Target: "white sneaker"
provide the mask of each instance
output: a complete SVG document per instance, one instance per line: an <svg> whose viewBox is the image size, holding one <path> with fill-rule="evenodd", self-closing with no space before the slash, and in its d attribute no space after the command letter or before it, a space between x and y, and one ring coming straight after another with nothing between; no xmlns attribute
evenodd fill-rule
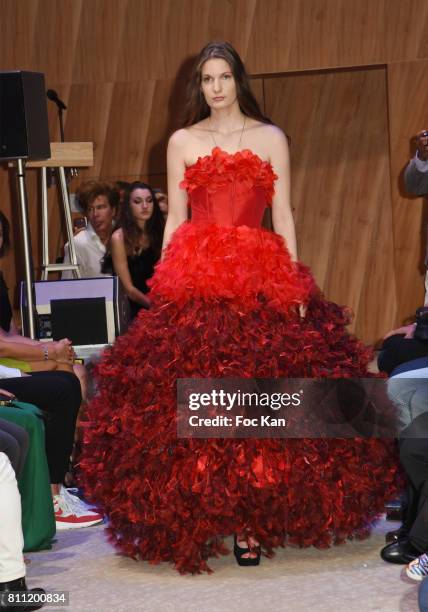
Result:
<svg viewBox="0 0 428 612"><path fill-rule="evenodd" d="M408 577L412 579L417 581L421 581L428 576L428 554L423 554L407 565L406 569L406 573Z"/></svg>
<svg viewBox="0 0 428 612"><path fill-rule="evenodd" d="M71 507L79 512L87 512L97 514L100 516L93 508L93 507L85 502L77 495L78 489L76 488L67 488L61 484L60 491L60 495L63 496Z"/></svg>
<svg viewBox="0 0 428 612"><path fill-rule="evenodd" d="M86 527L98 524L104 520L101 514L87 510L84 511L72 506L68 501L65 496L61 494L53 497L54 510L57 530L70 529L75 528Z"/></svg>

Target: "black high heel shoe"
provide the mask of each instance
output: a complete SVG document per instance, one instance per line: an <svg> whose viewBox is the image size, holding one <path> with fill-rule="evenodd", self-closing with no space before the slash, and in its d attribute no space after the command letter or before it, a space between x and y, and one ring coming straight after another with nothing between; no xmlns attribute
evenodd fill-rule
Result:
<svg viewBox="0 0 428 612"><path fill-rule="evenodd" d="M261 553L261 549L260 545L256 546L252 548L243 548L240 546L238 546L236 533L234 536L234 554L238 565L243 566L258 566L260 563ZM244 557L242 556L248 553L255 553L258 555L255 557Z"/></svg>

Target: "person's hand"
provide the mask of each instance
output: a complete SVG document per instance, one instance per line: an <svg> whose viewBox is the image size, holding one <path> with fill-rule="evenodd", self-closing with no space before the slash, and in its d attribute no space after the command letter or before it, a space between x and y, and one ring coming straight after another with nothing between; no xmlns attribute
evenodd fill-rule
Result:
<svg viewBox="0 0 428 612"><path fill-rule="evenodd" d="M12 393L6 390L0 388L0 395L3 396L7 397L10 399L15 399L16 396Z"/></svg>
<svg viewBox="0 0 428 612"><path fill-rule="evenodd" d="M73 227L73 236L75 237L80 233L86 229L87 228L83 226L79 226L77 227Z"/></svg>
<svg viewBox="0 0 428 612"><path fill-rule="evenodd" d="M76 236L82 231L87 228L87 221L86 217L82 216L74 218L73 223L73 235Z"/></svg>
<svg viewBox="0 0 428 612"><path fill-rule="evenodd" d="M415 330L416 324L413 323L406 326L403 326L397 329L389 331L384 337L384 340L394 335L404 335L405 338L409 339L413 338Z"/></svg>
<svg viewBox="0 0 428 612"><path fill-rule="evenodd" d="M417 151L417 155L420 160L424 161L428 160L428 131L423 130L417 134L416 137Z"/></svg>
<svg viewBox="0 0 428 612"><path fill-rule="evenodd" d="M305 304L301 303L300 305L299 303L299 314L301 319L304 319L306 315L307 307Z"/></svg>
<svg viewBox="0 0 428 612"><path fill-rule="evenodd" d="M49 357L58 362L67 363L72 364L76 356L70 340L66 338L59 341L55 341L47 345L49 353Z"/></svg>

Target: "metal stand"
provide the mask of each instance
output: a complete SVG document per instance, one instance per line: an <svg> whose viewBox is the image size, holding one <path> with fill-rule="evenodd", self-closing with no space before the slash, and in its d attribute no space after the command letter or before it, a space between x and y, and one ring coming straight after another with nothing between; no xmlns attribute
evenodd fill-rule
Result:
<svg viewBox="0 0 428 612"><path fill-rule="evenodd" d="M77 262L77 258L74 241L72 224L71 209L65 173L65 168L61 166L57 168L59 176L62 200L67 234L67 238L69 246L70 264L63 264L49 263L49 235L48 212L47 181L47 168L43 166L41 169L42 209L42 269L41 280L47 280L49 272L67 271L71 270L75 278L81 278L79 267Z"/></svg>
<svg viewBox="0 0 428 612"><path fill-rule="evenodd" d="M67 185L65 168L93 167L93 143L86 142L62 143L51 143L51 157L46 160L27 161L26 168L38 168L41 172L42 225L42 269L41 280L47 280L49 272L72 271L75 278L81 278L78 265L73 235L71 209ZM70 264L49 263L49 232L47 168L58 170L58 175L65 220L70 257Z"/></svg>
<svg viewBox="0 0 428 612"><path fill-rule="evenodd" d="M29 230L27 197L25 179L25 161L22 159L17 159L17 170L18 188L23 238L24 253L25 275L28 312L28 327L30 338L36 339L34 315L34 296L32 251L31 244L31 238Z"/></svg>

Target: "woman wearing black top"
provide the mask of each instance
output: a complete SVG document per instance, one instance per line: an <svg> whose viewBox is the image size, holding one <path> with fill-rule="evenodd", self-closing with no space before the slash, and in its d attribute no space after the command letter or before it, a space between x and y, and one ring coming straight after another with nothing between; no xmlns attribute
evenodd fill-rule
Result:
<svg viewBox="0 0 428 612"><path fill-rule="evenodd" d="M149 289L146 282L153 274L155 264L160 258L165 222L155 196L150 186L141 182L134 182L126 196L121 211L120 226L111 236L111 256L113 271L120 279L130 302L132 319L142 307L147 308L151 305L147 295ZM105 268L109 266L109 259L107 255Z"/></svg>

